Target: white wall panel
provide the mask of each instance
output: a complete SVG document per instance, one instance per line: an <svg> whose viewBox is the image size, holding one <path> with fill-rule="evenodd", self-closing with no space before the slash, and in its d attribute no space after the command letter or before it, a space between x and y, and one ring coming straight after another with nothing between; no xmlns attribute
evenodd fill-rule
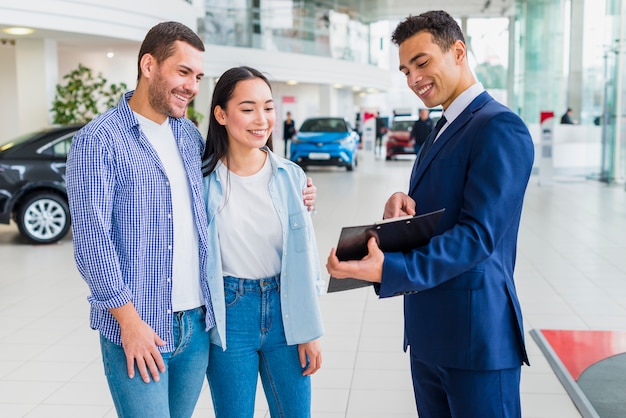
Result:
<svg viewBox="0 0 626 418"><path fill-rule="evenodd" d="M388 71L369 65L364 65L346 61L335 60L330 58L299 54L292 54L275 51L268 51L253 49L206 45L207 51L205 55L205 73L209 76L218 76L230 67L241 65L248 65L256 68L265 73L274 81L296 80L301 83L326 84L332 85L336 83L348 86L365 86L387 91L391 82L390 75Z"/></svg>

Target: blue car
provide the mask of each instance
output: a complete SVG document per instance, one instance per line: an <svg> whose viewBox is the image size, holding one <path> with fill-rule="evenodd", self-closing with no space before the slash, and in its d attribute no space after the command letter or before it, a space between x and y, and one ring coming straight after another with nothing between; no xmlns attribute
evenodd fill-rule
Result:
<svg viewBox="0 0 626 418"><path fill-rule="evenodd" d="M352 171L357 164L357 151L360 138L358 134L345 119L338 117L318 117L305 119L290 146L290 159L306 170L308 166L335 166L346 167L347 171Z"/></svg>

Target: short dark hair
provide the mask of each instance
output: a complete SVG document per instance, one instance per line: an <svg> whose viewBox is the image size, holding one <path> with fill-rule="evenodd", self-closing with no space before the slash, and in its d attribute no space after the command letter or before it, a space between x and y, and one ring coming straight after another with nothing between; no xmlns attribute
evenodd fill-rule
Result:
<svg viewBox="0 0 626 418"><path fill-rule="evenodd" d="M236 87L239 82L252 79L261 79L267 84L271 92L271 84L265 75L258 70L247 66L240 66L231 68L224 72L219 78L214 88L211 105L209 111L209 123L205 150L203 156L203 165L202 169L204 176L209 175L215 168L219 160L227 155L229 142L226 127L220 124L217 120L214 112L217 106L226 109L228 102L231 98ZM272 135L271 132L266 145L271 149L273 148Z"/></svg>
<svg viewBox="0 0 626 418"><path fill-rule="evenodd" d="M424 31L430 33L433 38L433 42L439 46L443 52L448 51L457 40L459 40L465 43L464 36L461 29L456 21L445 11L439 10L437 11L431 11L423 13L417 16L408 16L406 19L399 23L392 34L391 39L393 43L399 46L408 39L419 33Z"/></svg>
<svg viewBox="0 0 626 418"><path fill-rule="evenodd" d="M142 57L146 54L151 54L159 64L175 53L175 41L182 41L187 43L199 51L205 51L204 43L196 33L188 27L181 23L172 21L167 22L162 22L152 27L146 35L142 43L138 56L138 80L141 78L141 71L140 64Z"/></svg>

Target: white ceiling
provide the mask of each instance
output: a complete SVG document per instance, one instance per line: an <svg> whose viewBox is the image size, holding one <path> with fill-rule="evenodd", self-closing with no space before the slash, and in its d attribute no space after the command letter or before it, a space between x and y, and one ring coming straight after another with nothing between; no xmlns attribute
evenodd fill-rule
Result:
<svg viewBox="0 0 626 418"><path fill-rule="evenodd" d="M316 3L340 11L358 14L361 19L366 22L372 22L386 19L393 20L400 20L410 15L417 15L429 10L445 10L456 18L467 17L506 17L514 15L514 6L515 0L440 0L436 1L430 0L317 0ZM137 41L123 40L110 37L93 36L57 31L49 31L38 29L36 34L26 36L25 38L48 38L57 40L60 46L65 48L82 47L86 45L93 47L121 48L125 47L136 48ZM0 39L12 38L0 32ZM0 24L0 29L7 25Z"/></svg>
<svg viewBox="0 0 626 418"><path fill-rule="evenodd" d="M445 10L456 18L467 17L508 17L514 15L514 6L515 0L441 0L435 1L429 0L335 0L336 8L345 7L349 10L353 10L357 13L366 21L373 21L385 19L400 20L409 15L417 15L429 10Z"/></svg>

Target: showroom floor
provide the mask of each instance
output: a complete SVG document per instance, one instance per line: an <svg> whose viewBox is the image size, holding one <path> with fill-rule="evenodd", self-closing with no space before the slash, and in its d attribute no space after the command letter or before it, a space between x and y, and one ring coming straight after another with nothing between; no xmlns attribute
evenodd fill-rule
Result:
<svg viewBox="0 0 626 418"><path fill-rule="evenodd" d="M577 178L557 178L553 185L540 185L534 176L529 184L520 233L516 281L524 315L531 366L523 368L521 389L523 416L527 418L573 418L581 416L529 333L531 329L592 330L626 330L626 192L623 188ZM0 227L0 381L0 415L5 418L24 417L114 417L115 413L102 370L97 333L88 327L88 290L74 266L70 235L59 244L47 246L31 246L21 240L14 225ZM324 295L320 298L326 329L322 342L324 351L324 366L313 378L313 418L401 418L416 417L407 355L402 351L402 298L378 300L370 288ZM412 163L410 159L387 161L365 154L354 172L331 168L310 169L309 174L319 189L314 219L322 267L331 248L335 245L342 226L371 223L381 217L385 200L392 192L406 189ZM209 392L206 383L194 417L213 417ZM257 417L268 417L262 393L257 400Z"/></svg>

